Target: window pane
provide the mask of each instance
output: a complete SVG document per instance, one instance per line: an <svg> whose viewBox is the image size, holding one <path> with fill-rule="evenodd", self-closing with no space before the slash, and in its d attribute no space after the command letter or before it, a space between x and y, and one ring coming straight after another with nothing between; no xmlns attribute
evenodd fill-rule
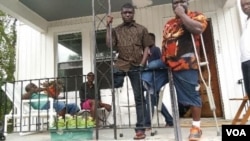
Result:
<svg viewBox="0 0 250 141"><path fill-rule="evenodd" d="M65 77L78 75L82 75L82 38L81 33L72 33L70 34L58 35L58 77ZM76 81L75 78L76 77L71 77L64 80L64 82L66 85L66 91L73 91L76 89L78 89L82 81L82 78L78 77Z"/></svg>
<svg viewBox="0 0 250 141"><path fill-rule="evenodd" d="M59 62L67 62L77 60L81 60L82 58L82 38L81 33L71 33L73 34L69 34L59 35L58 38L58 52Z"/></svg>

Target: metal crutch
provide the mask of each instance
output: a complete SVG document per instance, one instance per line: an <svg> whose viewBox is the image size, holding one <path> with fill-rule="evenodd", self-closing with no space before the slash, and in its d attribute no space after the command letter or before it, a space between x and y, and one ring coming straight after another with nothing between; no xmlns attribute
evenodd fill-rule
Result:
<svg viewBox="0 0 250 141"><path fill-rule="evenodd" d="M121 107L119 103L119 97L121 90L120 88L116 88L116 94L117 100L116 98L117 102L115 103L117 103L116 107L117 105L117 111L119 114L118 113L119 117L119 121L120 119L119 124L119 131L121 131L122 126L122 120L123 122L122 118ZM121 132L119 133L119 137L123 137L123 133Z"/></svg>
<svg viewBox="0 0 250 141"><path fill-rule="evenodd" d="M176 141L182 141L182 136L181 132L179 118L180 120L179 115L179 111L177 99L177 96L175 92L173 77L172 71L169 67L168 69L169 85L170 89L171 101L172 110L173 114L173 122L174 126L175 138Z"/></svg>
<svg viewBox="0 0 250 141"><path fill-rule="evenodd" d="M221 135L220 134L219 128L218 124L215 109L216 111L216 108L212 92L211 85L211 74L209 66L209 62L208 61L206 52L205 47L205 46L202 34L200 34L200 39L202 44L202 48L201 48L204 55L205 60L204 62L200 62L199 57L197 51L196 45L195 42L194 37L195 36L191 35L194 48L195 54L196 59L197 57L198 68L200 76L201 79L203 83L206 88L207 93L209 102L210 108L213 112L213 114L216 124L217 132L217 136ZM208 72L208 78L207 82L205 81L203 76L202 74L201 67L204 67L202 66L206 67L206 68Z"/></svg>
<svg viewBox="0 0 250 141"><path fill-rule="evenodd" d="M149 107L150 117L151 130L149 131L151 131L150 135L153 136L157 134L157 130L154 130L153 125L153 121L152 121L155 114L158 114L156 113L155 112L158 112L158 110L154 111L154 115L153 113L152 115L152 110L154 110L154 106L155 106L154 104L152 108L152 99L151 95L152 95L147 89L148 100L149 104L148 102L149 106L148 104ZM157 103L157 98L156 94L157 96L155 86L153 88L153 96L155 96L155 99ZM156 84L155 75L155 71L156 71L158 70L153 70L152 74L153 72L153 77L154 83L153 83L154 85Z"/></svg>
<svg viewBox="0 0 250 141"><path fill-rule="evenodd" d="M153 123L152 118L153 120L152 110L153 110L151 106L152 106L151 98L151 94L147 92L149 104L148 107L149 105L150 119L151 123L150 121L151 125L151 131L150 135L153 136L157 134L157 130L155 130L153 129L153 125L152 121ZM153 108L154 108L154 107L153 106ZM157 112L157 111L156 110L156 112ZM154 112L154 114L155 114L155 113Z"/></svg>
<svg viewBox="0 0 250 141"><path fill-rule="evenodd" d="M142 81L142 85L146 91L146 102L147 100L146 105L146 111L143 112L146 112L146 116L149 111L150 120L149 118L150 122L150 131L151 132L150 135L153 136L156 134L157 134L157 133L156 129L154 132L153 129L153 125L152 120L153 118L152 109L153 111L152 106L152 100L151 95L155 94L155 89L151 88L151 89L149 87L147 83L148 82ZM150 71L151 73L151 70L147 70L145 71ZM145 93L143 91L143 97ZM149 128L149 127L146 127L144 124L145 128L148 128ZM144 73L142 72L144 71L140 72L140 73ZM154 104L153 107L154 109ZM152 72L153 74L153 71ZM155 82L154 83L155 85ZM152 90L153 89L153 92Z"/></svg>

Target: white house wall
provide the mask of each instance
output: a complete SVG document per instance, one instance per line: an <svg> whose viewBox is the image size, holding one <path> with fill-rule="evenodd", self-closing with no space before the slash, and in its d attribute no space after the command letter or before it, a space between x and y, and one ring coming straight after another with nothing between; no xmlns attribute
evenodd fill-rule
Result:
<svg viewBox="0 0 250 141"><path fill-rule="evenodd" d="M16 63L16 71L15 75L17 80L21 80L39 78L51 77L54 76L54 53L53 49L54 50L53 46L48 46L47 43L52 40L48 38L45 34L38 32L35 30L26 25L22 24L21 23L18 27L17 32L18 36L17 41L17 45L16 56L17 54Z"/></svg>
<svg viewBox="0 0 250 141"><path fill-rule="evenodd" d="M231 8L233 9L225 10L219 9L216 13L217 17L216 22L217 20L217 26L214 26L214 35L217 59L217 64L219 75L220 83L221 95L223 102L223 106L225 117L226 118L233 118L239 103L236 103L232 101L229 101L230 98L238 97L242 97L242 90L241 85L237 84L237 81L242 78L241 71L239 56L239 49L238 49L240 33L240 27L239 20L237 16L237 8Z"/></svg>
<svg viewBox="0 0 250 141"><path fill-rule="evenodd" d="M57 41L55 37L59 34L77 32L81 31L82 35L83 73L85 74L91 70L93 70L93 56L94 58L93 49L93 30L92 17L87 17L83 18L69 19L49 23L48 33L42 34L31 29L27 29L27 26L21 24L19 31L18 51L17 66L17 80L23 79L38 78L56 76L55 72L56 72L55 66L57 57L56 54L56 45ZM240 103L229 101L229 98L236 97L242 97L242 90L241 85L237 85L237 81L242 78L239 59L239 51L238 47L241 28L237 6L229 9L221 8L223 7L223 3L217 0L198 0L190 2L190 9L201 11L209 18L211 18L217 64L219 81L221 96L223 102L222 104L224 112L224 117L227 119L232 119ZM156 44L160 47L162 38L162 29L167 19L173 16L172 8L171 5L159 5L161 6L156 6L138 9L136 10L135 19L137 22L148 28L149 32L152 32L156 34ZM115 26L121 23L120 13L111 13L114 17L114 21L113 25ZM104 29L105 23L98 28L99 29ZM170 103L168 100L166 103Z"/></svg>

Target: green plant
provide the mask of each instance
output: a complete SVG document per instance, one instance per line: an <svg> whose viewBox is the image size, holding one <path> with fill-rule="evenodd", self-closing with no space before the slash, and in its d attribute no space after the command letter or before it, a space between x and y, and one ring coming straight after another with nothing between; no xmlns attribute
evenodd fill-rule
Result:
<svg viewBox="0 0 250 141"><path fill-rule="evenodd" d="M2 85L2 83L6 81L11 82L15 80L14 78L15 66L15 60L16 52L15 54L16 38L16 25L17 19L14 18L8 15L1 11L0 12L0 19L1 17L0 24L0 81L0 85Z"/></svg>
<svg viewBox="0 0 250 141"><path fill-rule="evenodd" d="M95 122L94 122L92 117L88 116L89 117L77 116L65 115L65 119L61 117L58 117L55 121L52 128L64 129L67 128L91 128L95 126Z"/></svg>
<svg viewBox="0 0 250 141"><path fill-rule="evenodd" d="M15 54L16 38L16 25L17 19L14 18L8 15L1 11L0 12L0 19L1 17L0 24L0 86L1 86L6 82L12 82L15 80L14 76L15 68L15 64L16 58L15 60L16 52ZM2 121L4 120L4 116L7 112L8 114L13 107L13 105L12 104L5 94L3 90L0 89L0 120ZM8 127L8 131L12 131L12 127Z"/></svg>

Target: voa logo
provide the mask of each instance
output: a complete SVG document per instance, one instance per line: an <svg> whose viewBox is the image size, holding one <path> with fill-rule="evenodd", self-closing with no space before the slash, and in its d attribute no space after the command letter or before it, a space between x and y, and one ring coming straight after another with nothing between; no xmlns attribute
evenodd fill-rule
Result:
<svg viewBox="0 0 250 141"><path fill-rule="evenodd" d="M227 135L230 136L246 136L246 133L244 129L226 129Z"/></svg>

